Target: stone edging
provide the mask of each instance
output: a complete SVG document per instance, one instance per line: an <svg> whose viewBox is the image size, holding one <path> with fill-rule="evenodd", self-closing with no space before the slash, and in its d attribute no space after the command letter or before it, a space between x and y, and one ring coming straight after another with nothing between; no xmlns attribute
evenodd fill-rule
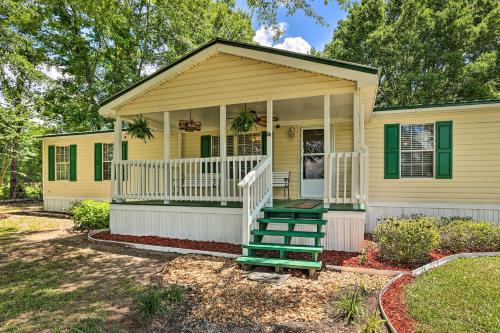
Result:
<svg viewBox="0 0 500 333"><path fill-rule="evenodd" d="M432 262L413 270L411 273L412 276L418 276L426 272L431 269L439 267L460 258L473 258L491 256L499 256L500 252L477 252L473 253L461 253L448 256ZM378 301L381 312L382 317L386 320L387 325L392 333L397 333L397 331L392 324L388 318L384 310L382 303L382 299L385 293L390 286L396 281L403 276L410 273L400 273L389 281L382 289L379 294Z"/></svg>
<svg viewBox="0 0 500 333"><path fill-rule="evenodd" d="M95 242L97 242L123 245L127 247L144 250L173 253L186 254L194 254L207 255L226 258L237 258L241 255L217 252L199 250L180 248L169 247L154 245L116 241L99 239L92 237L97 233L105 231L109 231L109 229L101 229L99 230L95 230L88 233L88 240Z"/></svg>

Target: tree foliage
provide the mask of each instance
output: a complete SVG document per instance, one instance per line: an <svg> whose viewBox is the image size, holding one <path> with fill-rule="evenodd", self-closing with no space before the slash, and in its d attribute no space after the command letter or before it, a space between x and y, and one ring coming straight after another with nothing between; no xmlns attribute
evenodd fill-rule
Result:
<svg viewBox="0 0 500 333"><path fill-rule="evenodd" d="M361 1L343 1L348 17L340 22L334 32L331 42L325 46L324 55L328 57L369 64L379 67L381 71L378 104L383 105L431 103L459 100L469 100L500 97L499 82L500 64L498 48L498 38L500 31L500 2L493 0L363 0Z"/></svg>

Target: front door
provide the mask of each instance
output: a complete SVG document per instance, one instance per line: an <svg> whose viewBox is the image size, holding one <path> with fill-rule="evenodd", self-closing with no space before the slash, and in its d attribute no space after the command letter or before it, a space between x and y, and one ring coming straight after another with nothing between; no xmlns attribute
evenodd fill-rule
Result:
<svg viewBox="0 0 500 333"><path fill-rule="evenodd" d="M324 191L324 132L322 128L318 129L306 128L302 129L301 160L301 198L322 198Z"/></svg>

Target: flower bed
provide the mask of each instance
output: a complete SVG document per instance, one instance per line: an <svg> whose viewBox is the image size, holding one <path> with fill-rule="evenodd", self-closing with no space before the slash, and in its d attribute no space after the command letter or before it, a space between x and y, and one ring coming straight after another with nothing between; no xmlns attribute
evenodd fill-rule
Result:
<svg viewBox="0 0 500 333"><path fill-rule="evenodd" d="M241 254L241 249L240 245L221 242L210 242L168 238L153 236L135 236L112 234L108 231L103 231L92 236L97 239L114 241L152 245L188 249L204 251L217 252L235 254Z"/></svg>
<svg viewBox="0 0 500 333"><path fill-rule="evenodd" d="M404 288L411 283L415 279L410 275L405 275L393 282L384 294L382 298L382 305L387 316L391 323L397 331L399 333L414 333L414 322L408 315L407 307L404 298Z"/></svg>

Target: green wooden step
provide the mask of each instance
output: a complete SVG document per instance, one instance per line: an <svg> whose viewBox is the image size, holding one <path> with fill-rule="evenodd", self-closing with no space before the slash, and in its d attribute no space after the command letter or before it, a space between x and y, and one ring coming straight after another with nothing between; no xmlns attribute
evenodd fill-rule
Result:
<svg viewBox="0 0 500 333"><path fill-rule="evenodd" d="M322 238L326 235L325 234L324 232L314 232L298 231L276 230L253 230L252 229L251 234L255 235L259 235L266 236L264 235L273 236L278 236L299 237L318 238Z"/></svg>
<svg viewBox="0 0 500 333"><path fill-rule="evenodd" d="M292 252L313 253L323 253L323 247L319 246L294 245L277 244L271 243L257 243L253 242L248 245L242 245L242 247L250 249L259 250L266 250L281 251Z"/></svg>
<svg viewBox="0 0 500 333"><path fill-rule="evenodd" d="M279 223L296 224L300 224L319 225L325 225L327 222L327 220L319 219L299 219L279 218L260 218L256 220L260 223Z"/></svg>
<svg viewBox="0 0 500 333"><path fill-rule="evenodd" d="M328 208L323 208L322 205L319 205L313 208L297 208L277 207L266 207L262 208L262 211L266 212L275 213L281 213L279 212L288 213L294 212L311 213L323 213L328 212Z"/></svg>
<svg viewBox="0 0 500 333"><path fill-rule="evenodd" d="M237 257L236 262L240 264L252 265L261 266L267 266L282 267L304 269L321 269L322 263L321 261L317 262L315 261L297 260L289 259L269 258L265 258L249 256L242 256L238 258Z"/></svg>

